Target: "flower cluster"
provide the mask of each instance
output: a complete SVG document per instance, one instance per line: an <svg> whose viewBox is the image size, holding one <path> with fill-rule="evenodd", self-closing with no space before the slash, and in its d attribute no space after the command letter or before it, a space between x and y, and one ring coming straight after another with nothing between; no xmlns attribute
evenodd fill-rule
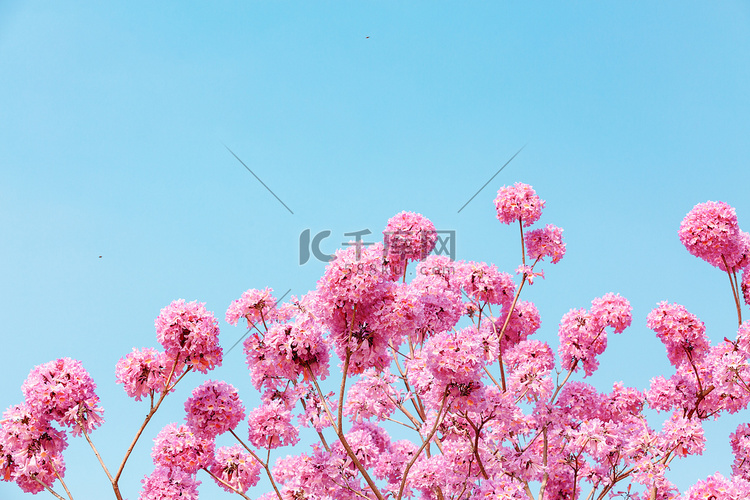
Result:
<svg viewBox="0 0 750 500"><path fill-rule="evenodd" d="M145 348L139 349L133 348L132 352L119 360L115 368L116 382L122 384L127 395L139 402L142 397L165 391L167 382L174 382L184 369L184 363L178 361L178 365L175 365L175 360L169 358L165 351L158 351L153 348Z"/></svg>
<svg viewBox="0 0 750 500"><path fill-rule="evenodd" d="M563 258L566 248L565 244L562 240L562 235L563 229L555 226L551 224L547 224L545 228L536 229L532 230L525 234L525 240L527 255L532 261L537 261L541 260L545 257L549 257L552 263L557 263Z"/></svg>
<svg viewBox="0 0 750 500"><path fill-rule="evenodd" d="M278 399L267 404L264 404L250 412L248 416L249 434L250 443L257 448L267 448L271 449L296 444L299 440L299 435L298 430L291 424L291 411L285 407L284 403Z"/></svg>
<svg viewBox="0 0 750 500"><path fill-rule="evenodd" d="M505 186L500 189L494 202L496 207L498 220L505 224L511 224L519 220L525 227L529 227L541 217L541 211L545 204L535 192L531 186L518 182L513 186Z"/></svg>
<svg viewBox="0 0 750 500"><path fill-rule="evenodd" d="M631 312L632 308L626 299L613 293L609 293L592 301L592 308L588 311L581 309L574 309L565 314L561 320L559 327L560 346L559 351L563 368L567 370L577 370L580 361L588 377L598 368L599 363L596 357L603 353L607 345L606 327L612 327L615 333L621 333L632 321Z"/></svg>
<svg viewBox="0 0 750 500"><path fill-rule="evenodd" d="M164 427L154 440L154 444L151 455L156 466L171 469L177 469L193 475L199 469L210 465L214 449L214 443L212 438L202 437L196 434L186 425L179 425L172 423Z"/></svg>
<svg viewBox="0 0 750 500"><path fill-rule="evenodd" d="M210 439L229 430L234 428L245 418L244 407L235 388L226 382L209 380L193 390L192 395L185 403L186 419L187 425L194 434Z"/></svg>
<svg viewBox="0 0 750 500"><path fill-rule="evenodd" d="M235 445L231 447L221 447L216 449L214 460L210 468L211 473L215 476L217 484L227 491L238 491L244 493L251 487L258 483L261 464L253 457L249 454L239 445Z"/></svg>
<svg viewBox="0 0 750 500"><path fill-rule="evenodd" d="M61 358L36 367L31 372L22 386L26 402L35 414L42 419L55 421L64 426L72 428L73 434L77 436L82 432L89 433L102 423L101 415L104 411L98 405L99 399L95 392L96 385L79 361L68 358Z"/></svg>
<svg viewBox="0 0 750 500"><path fill-rule="evenodd" d="M647 326L656 332L658 338L666 345L667 355L671 363L676 366L684 362L692 363L701 359L705 356L708 350L709 344L705 331L705 325L694 315L688 312L683 305L675 304L670 304L662 302L647 316Z"/></svg>
<svg viewBox="0 0 750 500"><path fill-rule="evenodd" d="M723 202L708 201L697 205L688 213L681 223L678 233L680 240L691 254L702 259L723 270L739 269L748 264L748 252L750 252L750 243L748 235L740 230L734 208Z"/></svg>
<svg viewBox="0 0 750 500"><path fill-rule="evenodd" d="M227 323L236 326L240 318L245 318L248 323L248 327L251 328L259 323L263 324L276 318L276 300L272 295L273 290L270 287L263 290L251 289L244 292L240 298L232 302L226 312L225 318Z"/></svg>
<svg viewBox="0 0 750 500"><path fill-rule="evenodd" d="M383 232L386 255L392 273L397 278L402 276L409 261L420 261L427 257L434 247L437 240L437 232L432 222L421 214L404 211L389 219Z"/></svg>
<svg viewBox="0 0 750 500"><path fill-rule="evenodd" d="M205 309L205 304L194 301L186 303L182 298L163 308L155 321L157 339L164 348L168 356L173 359L184 356L184 363L202 373L221 365L223 352L218 339L219 332L218 323L213 314Z"/></svg>
<svg viewBox="0 0 750 500"><path fill-rule="evenodd" d="M0 431L0 469L3 473L2 478L7 481L14 480L24 492L35 493L44 490L44 485L52 485L58 478L62 478L66 470L62 452L68 445L65 433L54 428L49 420L39 417L26 402L25 403L8 408L2 416Z"/></svg>
<svg viewBox="0 0 750 500"><path fill-rule="evenodd" d="M198 488L200 481L196 480L194 475L190 474L179 469L173 469L162 467L157 467L152 474L141 481L143 486L139 500L170 500L179 498L181 500L198 500Z"/></svg>

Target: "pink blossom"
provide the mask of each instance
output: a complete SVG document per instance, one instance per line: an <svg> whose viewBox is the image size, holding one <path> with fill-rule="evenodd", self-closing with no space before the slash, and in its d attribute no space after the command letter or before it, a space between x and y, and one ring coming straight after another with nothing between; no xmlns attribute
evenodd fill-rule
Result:
<svg viewBox="0 0 750 500"><path fill-rule="evenodd" d="M740 477L750 482L750 424L744 423L738 426L734 433L730 434L730 443L734 456L734 461L732 467L732 475Z"/></svg>
<svg viewBox="0 0 750 500"><path fill-rule="evenodd" d="M352 417L353 421L357 422L374 417L378 420L383 420L392 415L396 409L395 401L401 398L394 387L396 380L394 376L387 371L379 373L371 368L363 372L360 379L351 386L348 392L344 407L344 414Z"/></svg>
<svg viewBox="0 0 750 500"><path fill-rule="evenodd" d="M534 272L532 266L526 265L519 265L516 271L516 275L525 275L525 278L529 285L533 285L534 278L537 276L544 278L544 272L542 271L538 272Z"/></svg>
<svg viewBox="0 0 750 500"><path fill-rule="evenodd" d="M600 408L602 417L605 420L617 422L623 421L631 417L639 417L645 405L645 395L640 391L634 388L626 387L620 382L615 382L611 393L603 396L603 401Z"/></svg>
<svg viewBox="0 0 750 500"><path fill-rule="evenodd" d="M276 319L276 300L272 295L273 290L267 287L263 290L253 289L249 289L242 294L241 298L236 300L231 303L226 312L225 318L227 323L236 326L240 318L245 318L248 323L248 328L251 328L257 324L266 324L270 321Z"/></svg>
<svg viewBox="0 0 750 500"><path fill-rule="evenodd" d="M562 415L572 420L585 420L593 418L598 418L602 416L601 411L603 409L605 398L592 386L583 382L573 381L564 385L557 400L557 405L562 411Z"/></svg>
<svg viewBox="0 0 750 500"><path fill-rule="evenodd" d="M626 328L630 326L632 319L632 308L628 300L618 294L608 293L600 298L593 299L590 311L599 323L611 327L615 333L622 333Z"/></svg>
<svg viewBox="0 0 750 500"><path fill-rule="evenodd" d="M241 445L235 445L231 447L221 447L216 449L214 460L210 468L211 473L229 485L231 488L221 482L215 481L224 489L231 492L235 490L244 493L251 487L258 483L261 464L253 457L249 453L245 452Z"/></svg>
<svg viewBox="0 0 750 500"><path fill-rule="evenodd" d="M343 456L337 454L326 452L315 447L311 455L288 456L278 459L273 470L273 476L283 486L281 494L283 499L306 498L350 498L355 499L354 491L362 491L359 479L349 474L343 475L342 471L345 460ZM272 500L277 497L274 493L261 498L261 500ZM345 496L341 492L349 490L349 495Z"/></svg>
<svg viewBox="0 0 750 500"><path fill-rule="evenodd" d="M483 481L480 488L473 496L473 498L483 500L520 500L527 499L528 497L521 482L512 480L511 478L501 476L496 479L492 479Z"/></svg>
<svg viewBox="0 0 750 500"><path fill-rule="evenodd" d="M38 366L33 369L21 387L27 403L35 414L56 421L60 424L72 428L73 436L78 436L83 431L89 433L102 424L103 409L98 406L99 399L95 392L96 385L93 381L80 362L69 358L61 358Z"/></svg>
<svg viewBox="0 0 750 500"><path fill-rule="evenodd" d="M676 408L689 408L694 402L697 396L697 388L694 382L694 377L688 379L681 374L675 374L672 378L666 379L662 376L658 376L651 379L650 383L650 387L646 392L646 397L650 407L659 411L669 411Z"/></svg>
<svg viewBox="0 0 750 500"><path fill-rule="evenodd" d="M746 493L746 489L725 478L717 472L712 476L707 477L705 480L700 480L687 491L679 500L743 500L747 498Z"/></svg>
<svg viewBox="0 0 750 500"><path fill-rule="evenodd" d="M567 312L561 320L559 327L560 346L558 350L561 360L562 368L567 370L578 369L578 361L582 362L586 375L589 376L598 368L599 364L596 357L604 352L607 344L607 337L604 330L605 326L594 316L583 309L578 309Z"/></svg>
<svg viewBox="0 0 750 500"><path fill-rule="evenodd" d="M433 249L437 240L437 233L433 224L421 214L405 211L396 215L389 220L383 233L385 250L394 277L401 277L409 261L418 261L424 259Z"/></svg>
<svg viewBox="0 0 750 500"><path fill-rule="evenodd" d="M200 485L200 481L196 480L193 474L188 473L178 469L173 469L157 466L154 471L150 476L146 476L142 481L143 487L139 499L142 500L171 500L179 498L181 500L198 500L198 485Z"/></svg>
<svg viewBox="0 0 750 500"><path fill-rule="evenodd" d="M467 384L471 383L479 378L480 371L485 362L484 357L484 350L475 327L469 327L455 332L446 332L435 335L424 345L423 352L426 356L426 365L431 374L444 385L455 384Z"/></svg>
<svg viewBox="0 0 750 500"><path fill-rule="evenodd" d="M388 433L382 428L375 424L368 421L363 421L354 424L350 430L346 433L345 437L348 443L362 465L367 468L371 467L377 459L380 454L389 450L391 443ZM352 462L340 441L337 441L331 445L332 453L345 457L344 465L351 469L352 473L356 470L356 466Z"/></svg>
<svg viewBox="0 0 750 500"><path fill-rule="evenodd" d="M281 401L276 400L269 403L264 404L250 412L248 416L249 432L249 440L256 448L276 448L296 444L299 440L299 435L298 430L291 424L291 412L285 407Z"/></svg>
<svg viewBox="0 0 750 500"><path fill-rule="evenodd" d="M377 478L387 480L389 484L388 491L397 491L406 465L416 452L418 447L410 441L406 440L401 440L391 444L390 448L385 450L376 457L373 465L374 473Z"/></svg>
<svg viewBox="0 0 750 500"><path fill-rule="evenodd" d="M414 341L421 342L433 334L443 332L454 327L460 319L463 309L461 298L459 281L453 274L448 281L443 276L434 274L417 274L416 278L408 285L418 298L416 327Z"/></svg>
<svg viewBox="0 0 750 500"><path fill-rule="evenodd" d="M541 319L539 311L532 302L524 301L518 301L510 315L505 331L502 335L501 344L503 350L525 340L539 329L541 325ZM503 315L493 321L493 329L496 330L498 335L500 334L507 315L503 313Z"/></svg>
<svg viewBox="0 0 750 500"><path fill-rule="evenodd" d="M417 264L415 281L421 277L436 276L443 279L449 289L460 292L460 284L456 279L456 273L458 268L461 263L452 260L448 257L444 255L439 255L431 254Z"/></svg>
<svg viewBox="0 0 750 500"><path fill-rule="evenodd" d="M535 340L524 340L508 349L503 355L503 360L506 364L508 372L508 387L514 394L516 398L531 401L535 401L548 398L552 393L552 380L549 375L554 366L554 355L548 344Z"/></svg>
<svg viewBox="0 0 750 500"><path fill-rule="evenodd" d="M682 411L678 410L672 414L671 418L664 423L662 431L659 436L662 443L661 448L665 450L673 450L676 455L683 457L689 455L702 454L705 448L705 440L703 428L701 422L697 419L689 419L684 416Z"/></svg>
<svg viewBox="0 0 750 500"><path fill-rule="evenodd" d="M541 211L546 203L538 197L532 187L522 183L518 182L513 186L504 186L498 191L498 195L494 201L497 211L497 217L503 224L511 224L517 221L522 221L524 227L529 227L541 217Z"/></svg>
<svg viewBox="0 0 750 500"><path fill-rule="evenodd" d="M331 426L332 422L326 410L326 404L333 415L337 412L338 404L337 399L334 398L335 393L331 392L325 395L325 405L316 391L308 386L308 392L302 397L306 402L306 406L303 413L297 416L299 425L306 427L312 426L316 431L320 431L325 428Z"/></svg>
<svg viewBox="0 0 750 500"><path fill-rule="evenodd" d="M213 439L203 438L193 433L188 426L171 423L164 427L154 440L154 444L151 455L156 466L172 469L179 469L192 475L199 469L209 466L212 461L214 446Z"/></svg>
<svg viewBox="0 0 750 500"><path fill-rule="evenodd" d="M210 439L229 430L234 429L245 416L244 407L235 388L226 382L209 380L193 390L192 395L185 403L186 419L188 426L196 435Z"/></svg>
<svg viewBox="0 0 750 500"><path fill-rule="evenodd" d="M742 276L741 288L743 295L744 300L747 305L750 305L750 265L747 265L744 269Z"/></svg>
<svg viewBox="0 0 750 500"><path fill-rule="evenodd" d="M496 266L475 262L466 262L457 268L457 277L465 294L473 301L481 305L485 303L494 304L510 305L516 292L516 288L511 275L503 272L499 272Z"/></svg>
<svg viewBox="0 0 750 500"><path fill-rule="evenodd" d="M735 209L724 202L717 202L709 201L697 205L686 215L681 224L678 232L680 240L691 254L706 261L722 270L726 270L725 261L731 270L742 261L747 250L745 241L740 233Z"/></svg>
<svg viewBox="0 0 750 500"><path fill-rule="evenodd" d="M128 396L133 397L139 402L143 396L148 396L152 393L158 393L163 391L175 361L169 358L165 352L150 348L137 349L133 348L132 352L118 361L115 371L117 383L123 384L123 388ZM184 365L181 361L172 374L171 383L175 382L184 369Z"/></svg>
<svg viewBox="0 0 750 500"><path fill-rule="evenodd" d="M383 264L383 246L379 244L373 244L362 249L358 252L353 246L346 249L336 251L336 258L327 265L323 276L318 282L317 299L323 309L321 312L330 312L334 309L344 306L364 303L377 298L389 290L392 284L389 280Z"/></svg>
<svg viewBox="0 0 750 500"><path fill-rule="evenodd" d="M524 238L528 257L533 261L537 261L541 260L545 257L551 258L551 262L555 264L561 260L565 254L566 246L562 239L562 235L563 229L555 226L551 224L547 224L545 228L532 230L526 233Z"/></svg>
<svg viewBox="0 0 750 500"><path fill-rule="evenodd" d="M217 321L211 312L207 311L204 303L190 302L186 303L182 298L163 308L155 321L158 341L165 349L168 356L176 360L178 355L183 356L186 364L203 373L213 369L222 364L222 350L218 340L219 330Z"/></svg>
<svg viewBox="0 0 750 500"><path fill-rule="evenodd" d="M50 487L57 479L57 473L64 478L65 468L62 452L67 446L67 439L65 433L52 427L50 421L45 418L40 419L32 408L27 403L8 408L0 421L0 470L3 474L3 480L14 480L24 492L36 493L45 489L35 478Z"/></svg>
<svg viewBox="0 0 750 500"><path fill-rule="evenodd" d="M329 345L323 338L322 325L308 314L300 314L293 323L270 323L270 328L264 333L252 333L243 343L247 364L250 370L254 386L259 389L263 387L275 388L285 384L285 380L297 380L301 374L306 381L312 373L317 379L324 379L328 375Z"/></svg>
<svg viewBox="0 0 750 500"><path fill-rule="evenodd" d="M647 326L656 332L660 340L666 345L667 355L672 365L677 366L685 361L689 363L699 361L707 354L709 342L705 332L705 326L696 316L688 312L683 305L675 304L669 304L665 301L660 303L657 308L650 312L647 318Z"/></svg>

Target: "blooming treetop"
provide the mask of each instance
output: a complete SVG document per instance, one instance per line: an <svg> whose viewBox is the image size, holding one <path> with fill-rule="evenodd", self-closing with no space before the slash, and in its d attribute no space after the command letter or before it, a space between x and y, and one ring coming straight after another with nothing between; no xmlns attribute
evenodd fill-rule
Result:
<svg viewBox="0 0 750 500"><path fill-rule="evenodd" d="M261 392L261 405L246 412L237 390L227 382L210 380L195 388L185 404L184 424L169 423L157 434L152 448L153 472L142 480L141 500L198 499L199 474L206 476L226 492L248 498L248 490L263 479L268 491L261 499L467 499L588 500L618 497L636 500L744 499L750 497L750 425L742 424L728 437L735 457L730 476L709 475L681 495L668 478L671 461L704 450L703 421L746 409L750 400L750 322L742 323L741 299L750 304L750 235L740 230L734 209L723 202L697 204L682 222L678 234L688 251L729 274L738 315L739 332L712 346L705 324L682 305L660 302L645 321L663 343L675 373L655 376L643 391L615 381L610 392L601 392L583 381L597 370L610 333L622 334L633 322L629 300L613 292L593 299L588 310L577 304L559 320L557 347L532 337L541 327L541 314L532 302L519 299L524 287L542 275L541 262L559 263L567 252L560 228L551 224L527 230L540 219L545 204L529 185L518 183L501 188L494 202L500 222L519 225L522 250L516 276L484 262L456 261L430 254L437 240L434 225L421 214L402 212L387 222L383 244L339 250L312 292L279 305L270 288L247 290L226 309L226 322L249 327L243 350L253 386ZM116 378L130 398L149 400L149 411L117 470L107 468L89 435L104 422L95 386L80 362L65 357L34 368L22 388L25 401L6 410L0 423L0 478L34 494L46 490L58 498L57 481L71 500L65 481L66 428L89 441L119 500L121 475L134 446L165 398L192 371L206 373L223 363L217 321L203 304L178 300L163 309L154 323L161 348L135 348L116 364ZM302 427L309 427L319 438L311 447L299 447ZM644 414L648 408L666 413L663 423L655 428ZM332 381L330 363L335 355L340 369ZM407 267L416 263L415 277L407 282Z"/></svg>

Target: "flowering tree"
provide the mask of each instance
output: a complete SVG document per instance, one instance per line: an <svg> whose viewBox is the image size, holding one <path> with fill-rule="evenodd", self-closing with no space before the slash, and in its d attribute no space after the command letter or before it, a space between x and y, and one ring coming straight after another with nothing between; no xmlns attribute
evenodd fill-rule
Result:
<svg viewBox="0 0 750 500"><path fill-rule="evenodd" d="M725 203L709 202L697 205L684 219L678 233L687 250L728 274L740 324L735 337L711 346L702 322L681 305L662 302L648 315L647 323L663 343L675 372L667 378L657 375L645 391L615 383L610 393L601 393L581 380L596 371L610 333L621 333L632 323L629 301L613 292L592 300L589 308L572 309L560 319L557 358L550 344L530 338L540 328L540 315L533 303L519 300L524 286L543 274L540 262L558 263L566 253L561 229L551 225L531 230L545 204L530 186L519 183L500 189L495 202L499 221L520 228L521 260L514 277L483 262L457 262L430 253L436 242L435 226L422 215L403 212L387 222L383 244L339 250L312 292L279 305L269 289L250 289L228 307L225 320L232 325L246 322L250 333L243 345L253 386L261 392L261 406L247 412L233 385L210 380L197 387L185 404L184 424L169 424L156 435L152 451L154 472L142 481L142 500L197 498L198 474L206 475L226 491L243 496L264 477L268 491L261 499L452 499L469 498L549 500L621 498L634 499L738 499L750 497L750 424L741 424L729 438L736 458L729 479L718 474L699 481L681 496L665 475L674 459L704 451L703 421L746 408L750 399L750 322L742 323L741 299L750 304L750 234L740 231L734 209ZM34 368L22 387L25 402L5 410L0 431L0 476L30 493L47 490L56 497L72 496L64 481L67 429L87 440L110 481L116 498L123 500L118 484L131 452L162 402L191 371L206 373L222 363L218 323L202 303L177 300L162 310L155 322L160 349L135 349L118 362L115 375L129 397L149 400L149 411L116 471L106 467L89 435L104 422L94 383L79 361L62 358ZM320 439L310 448L271 462L272 450L298 444L300 427L311 427ZM652 428L644 414L647 407L670 415L659 429ZM328 381L332 351L339 360L340 373ZM217 447L216 437L229 434L237 444ZM416 278L406 281L408 265L416 265ZM247 431L237 431L246 420Z"/></svg>

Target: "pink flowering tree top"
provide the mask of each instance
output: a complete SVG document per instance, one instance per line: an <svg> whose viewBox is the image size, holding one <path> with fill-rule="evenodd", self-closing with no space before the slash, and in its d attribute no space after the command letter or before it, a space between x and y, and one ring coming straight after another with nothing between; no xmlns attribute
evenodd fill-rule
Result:
<svg viewBox="0 0 750 500"><path fill-rule="evenodd" d="M492 264L430 255L436 240L435 226L423 215L402 211L387 222L383 244L339 250L312 291L280 305L270 288L248 290L228 306L225 317L228 324L248 326L243 347L251 384L260 394L260 404L247 412L237 389L225 381L208 380L197 386L184 404L184 423L171 423L156 433L152 448L153 472L141 480L141 500L197 499L202 478L217 484L218 490L250 500L250 488L265 488L261 500L320 499L452 499L599 500L615 497L637 500L750 499L750 425L742 424L728 437L735 459L729 474L706 476L681 495L669 479L670 464L676 459L704 452L704 421L745 410L750 402L750 322L741 322L741 295L748 302L748 235L740 230L734 210L724 203L699 204L684 220L678 235L689 251L729 274L740 321L738 332L713 345L703 322L680 304L659 303L644 321L662 342L674 373L654 376L648 388L636 389L615 381L610 392L601 392L584 381L597 370L611 334L623 334L633 321L629 300L613 292L594 298L588 306L577 304L559 320L556 346L533 337L542 326L541 313L533 303L520 298L524 288L543 276L542 263L558 264L567 252L560 228L550 224L535 228L545 204L527 184L501 187L494 204L499 221L518 226L522 250L517 263ZM89 435L104 423L93 381L79 362L64 357L34 368L23 386L24 402L6 409L0 422L0 477L31 493L47 491L59 499L73 498L64 480L67 431L87 439L119 500L121 476L131 453L165 398L192 372L206 373L222 364L218 322L202 303L177 300L163 309L156 320L156 340L162 347L135 348L117 363L114 376L129 398L148 401L148 412L117 469L108 469ZM658 426L648 420L647 410L665 413ZM415 269L414 279L406 280L408 265Z"/></svg>

